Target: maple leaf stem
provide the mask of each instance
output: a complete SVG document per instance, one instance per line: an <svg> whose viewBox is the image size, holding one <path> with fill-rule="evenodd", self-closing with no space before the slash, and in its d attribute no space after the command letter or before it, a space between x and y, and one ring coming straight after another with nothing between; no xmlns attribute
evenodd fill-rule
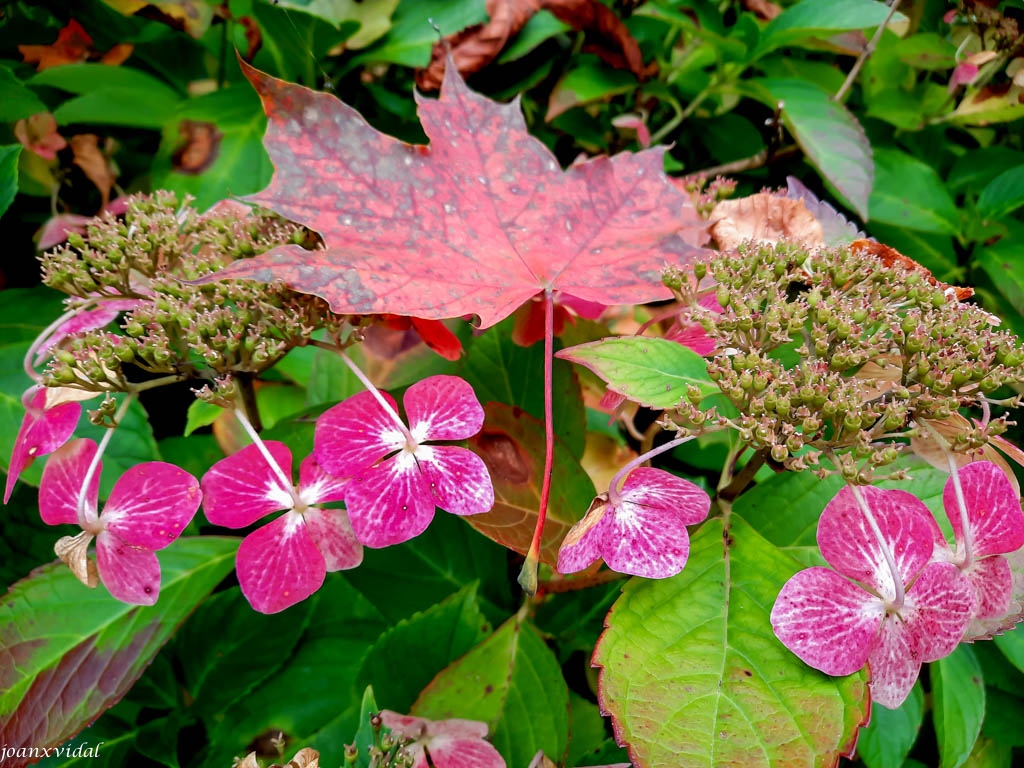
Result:
<svg viewBox="0 0 1024 768"><path fill-rule="evenodd" d="M554 342L553 317L553 293L551 287L544 290L545 327L544 386L545 457L540 501L537 521L530 547L518 578L518 582L527 594L531 596L537 592L537 575L540 549L549 501L554 452L553 409L553 346Z"/></svg>
<svg viewBox="0 0 1024 768"><path fill-rule="evenodd" d="M83 529L93 534L97 533L96 529L98 522L98 509L89 509L88 500L88 490L93 478L98 470L103 456L116 428L120 424L130 405L134 399L134 395L128 394L121 403L113 419L115 426L108 428L98 444L97 449L86 471L78 497L76 507L77 516L79 523Z"/></svg>
<svg viewBox="0 0 1024 768"><path fill-rule="evenodd" d="M891 574L895 591L895 596L892 607L899 611L903 606L905 599L905 590L903 582L898 570L891 550L886 541L871 509L858 486L851 484L850 487L853 494L876 538Z"/></svg>
<svg viewBox="0 0 1024 768"><path fill-rule="evenodd" d="M410 431L393 407L387 401L373 383L359 367L343 352L338 352L341 358L363 385L371 394L389 416L403 435L408 446L414 449L417 444Z"/></svg>
<svg viewBox="0 0 1024 768"><path fill-rule="evenodd" d="M620 490L623 483L632 470L644 464L653 458L678 446L695 439L696 435L690 435L684 437L676 438L644 453L624 465L613 477L609 485L608 496L608 501L610 505L617 507L621 506Z"/></svg>
<svg viewBox="0 0 1024 768"><path fill-rule="evenodd" d="M244 408L235 407L235 415L239 422L261 454L280 484L282 489L290 493L293 501L293 506L297 506L300 502L291 479L285 475L284 471L274 459L246 414Z"/></svg>

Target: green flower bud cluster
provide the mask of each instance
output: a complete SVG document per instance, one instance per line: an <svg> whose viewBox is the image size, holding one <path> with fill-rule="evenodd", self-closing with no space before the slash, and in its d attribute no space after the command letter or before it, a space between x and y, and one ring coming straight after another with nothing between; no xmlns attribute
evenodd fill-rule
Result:
<svg viewBox="0 0 1024 768"><path fill-rule="evenodd" d="M977 306L957 301L949 289L923 273L895 264L888 266L871 253L841 248L811 253L791 243L752 245L717 255L707 264L723 314L694 310L695 316L715 343L717 353L708 361L708 372L739 415L725 415L725 409L701 413L696 403L684 403L675 419L680 428L689 429L711 418L737 429L743 441L791 469L803 469L815 464L821 451L848 453L850 479L857 482L896 460L922 419L945 420L964 407L980 407L989 394L1002 387L1024 383L1024 349L1014 334L997 329L998 320ZM976 449L983 437L957 439L955 450ZM995 420L984 437L1005 429L1005 421Z"/></svg>
<svg viewBox="0 0 1024 768"><path fill-rule="evenodd" d="M41 257L45 284L69 294L71 305L108 299L136 299L141 305L124 313L120 334L104 330L75 334L63 340L54 351L47 373L48 383L99 391L122 391L130 385L124 369L191 378L224 379L240 373L257 374L276 364L290 349L307 344L315 330L326 327L337 335L346 318L332 314L323 300L291 291L282 285L235 280L198 286L183 282L213 273L235 260L255 255L288 243L305 243L309 237L303 229L272 215L225 203L202 215L169 192L133 198L122 218L106 214L89 223L86 236L72 235L67 243Z"/></svg>

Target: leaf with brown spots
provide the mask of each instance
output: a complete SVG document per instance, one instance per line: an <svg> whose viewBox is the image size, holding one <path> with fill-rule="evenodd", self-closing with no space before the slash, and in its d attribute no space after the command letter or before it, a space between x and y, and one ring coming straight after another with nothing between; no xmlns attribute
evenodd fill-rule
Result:
<svg viewBox="0 0 1024 768"><path fill-rule="evenodd" d="M264 142L276 170L269 188L249 199L321 234L326 246L321 252L288 245L236 263L213 278L282 280L295 290L325 297L335 312L358 314L389 313L437 319L477 314L482 328L491 327L534 296L554 290L597 304L634 304L671 297L659 280L663 267L690 263L703 252L697 246L706 240L705 228L688 199L672 185L662 170L664 148L585 160L563 171L546 145L529 135L517 104L498 104L470 91L452 66L448 68L440 100L419 99L419 111L430 146L413 146L377 132L352 109L331 96L276 79L240 64L258 92L270 120Z"/></svg>
<svg viewBox="0 0 1024 768"><path fill-rule="evenodd" d="M524 554L528 551L538 516L543 472L545 444L543 423L521 410L501 403L490 402L485 405L485 422L479 434L469 440L469 448L483 459L490 473L495 493L495 504L490 512L463 518L476 530L500 544ZM551 496L540 553L540 561L554 567L562 539L586 511L596 492L593 483L577 461L561 441L556 441Z"/></svg>
<svg viewBox="0 0 1024 768"><path fill-rule="evenodd" d="M161 553L164 581L157 606L145 608L121 603L102 590L88 590L61 562L44 566L13 586L4 597L0 609L0 732L8 749L53 747L66 741L121 699L181 622L233 567L237 540L207 536L181 540ZM19 768L32 760L8 757L3 766Z"/></svg>

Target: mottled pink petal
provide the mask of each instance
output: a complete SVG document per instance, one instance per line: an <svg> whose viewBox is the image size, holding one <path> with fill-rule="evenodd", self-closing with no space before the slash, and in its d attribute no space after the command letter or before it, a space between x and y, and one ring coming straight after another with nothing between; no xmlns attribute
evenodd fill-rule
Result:
<svg viewBox="0 0 1024 768"><path fill-rule="evenodd" d="M969 464L959 469L959 476L965 500L973 541L972 557L979 558L1010 552L1024 546L1024 520L1020 500L1006 476L996 465L984 461ZM952 478L946 484L943 496L944 507L949 518L958 542L962 540L961 517Z"/></svg>
<svg viewBox="0 0 1024 768"><path fill-rule="evenodd" d="M563 541L558 554L557 570L564 574L578 572L588 567L602 557L601 545L615 512L604 498L598 498L592 505L586 516L574 525Z"/></svg>
<svg viewBox="0 0 1024 768"><path fill-rule="evenodd" d="M361 472L389 454L404 447L405 439L400 430L370 392L361 392L328 409L316 420L314 456L327 473L340 477L351 477ZM389 394L382 392L382 396L397 411L397 404Z"/></svg>
<svg viewBox="0 0 1024 768"><path fill-rule="evenodd" d="M673 327L666 335L666 339L677 342L702 356L710 355L715 351L716 343L699 323L683 323Z"/></svg>
<svg viewBox="0 0 1024 768"><path fill-rule="evenodd" d="M199 482L192 475L176 466L165 462L148 462L131 467L117 480L100 517L103 527L131 545L151 550L162 549L178 538L197 512L202 498Z"/></svg>
<svg viewBox="0 0 1024 768"><path fill-rule="evenodd" d="M358 566L363 560L363 548L357 539L345 511L338 509L323 509L311 506L303 515L307 529L317 548L324 557L327 572L350 569Z"/></svg>
<svg viewBox="0 0 1024 768"><path fill-rule="evenodd" d="M973 588L967 577L953 563L930 563L909 589L900 616L911 639L915 654L923 662L930 662L949 655L960 642L973 615L975 601Z"/></svg>
<svg viewBox="0 0 1024 768"><path fill-rule="evenodd" d="M345 489L350 479L331 475L325 472L312 454L304 459L300 466L300 477L299 490L300 496L306 504L312 505L343 500Z"/></svg>
<svg viewBox="0 0 1024 768"><path fill-rule="evenodd" d="M97 444L91 440L82 438L69 442L54 453L47 462L42 475L38 499L40 514L44 522L50 525L65 524L79 524L77 509L85 478L90 464L97 451ZM101 462L91 479L86 497L86 509L92 513L96 512L99 490L99 481L102 468Z"/></svg>
<svg viewBox="0 0 1024 768"><path fill-rule="evenodd" d="M48 219L36 234L36 246L39 251L46 251L66 241L71 233L85 234L87 230L87 225L93 218L76 214L59 214Z"/></svg>
<svg viewBox="0 0 1024 768"><path fill-rule="evenodd" d="M271 468L257 445L251 444L214 464L202 479L203 506L207 519L213 524L233 528L243 528L273 512L292 507L291 489L282 487L282 481ZM290 450L283 443L267 440L264 444L286 478L292 478L292 458Z"/></svg>
<svg viewBox="0 0 1024 768"><path fill-rule="evenodd" d="M400 737L411 739L420 739L426 735L428 725L433 722L427 719L409 715L405 715L389 710L381 710L379 714L383 725ZM487 724L480 724L484 726L482 737L487 735Z"/></svg>
<svg viewBox="0 0 1024 768"><path fill-rule="evenodd" d="M433 519L435 505L425 478L418 469L412 454L402 451L394 457L368 470L351 481L346 492L346 505L350 521L357 537L364 545L374 548L386 547L409 540L422 533Z"/></svg>
<svg viewBox="0 0 1024 768"><path fill-rule="evenodd" d="M915 653L906 627L897 618L889 616L884 623L876 644L870 655L869 661L871 676L870 687L872 702L891 709L899 707L909 694L919 674L922 661Z"/></svg>
<svg viewBox="0 0 1024 768"><path fill-rule="evenodd" d="M623 502L659 510L676 518L685 525L693 525L702 521L707 517L711 503L708 494L693 483L663 470L641 467L634 470L622 485L620 496Z"/></svg>
<svg viewBox="0 0 1024 768"><path fill-rule="evenodd" d="M460 515L472 515L489 511L494 505L494 490L489 473L482 459L468 449L452 446L420 445L415 452L416 459L437 507L450 513Z"/></svg>
<svg viewBox="0 0 1024 768"><path fill-rule="evenodd" d="M962 571L971 583L974 590L975 600L974 618L985 619L1005 616L1009 610L1013 599L1013 574L1009 562L1001 554L973 561L970 566Z"/></svg>
<svg viewBox="0 0 1024 768"><path fill-rule="evenodd" d="M48 352L62 340L71 335L100 329L108 325L122 312L137 308L143 305L143 301L136 299L118 299L102 301L96 308L75 314L57 328L36 351L35 365L42 363L48 356Z"/></svg>
<svg viewBox="0 0 1024 768"><path fill-rule="evenodd" d="M46 388L41 387L27 398L27 411L17 435L8 469L4 497L4 504L8 502L21 472L30 465L36 457L53 452L67 441L73 433L78 423L82 408L78 403L68 403L45 410L46 398Z"/></svg>
<svg viewBox="0 0 1024 768"><path fill-rule="evenodd" d="M775 634L785 646L807 664L830 675L848 675L863 667L867 661L885 615L883 602L830 569L813 567L797 573L783 586L771 611L771 621Z"/></svg>
<svg viewBox="0 0 1024 768"><path fill-rule="evenodd" d="M975 64L965 61L958 64L954 69L948 85L948 89L951 93L960 85L970 84L979 75L979 67Z"/></svg>
<svg viewBox="0 0 1024 768"><path fill-rule="evenodd" d="M237 554L236 569L241 590L255 610L268 614L277 613L305 599L318 590L323 583L326 575L325 561L306 528L302 516L294 512L288 512L277 519L253 532L242 541Z"/></svg>
<svg viewBox="0 0 1024 768"><path fill-rule="evenodd" d="M101 580L113 597L125 603L141 605L152 605L156 603L159 594L161 574L157 557L152 551L131 546L109 531L102 531L96 539L97 566Z"/></svg>
<svg viewBox="0 0 1024 768"><path fill-rule="evenodd" d="M417 382L409 387L403 399L412 435L417 441L432 440L459 440L471 437L481 430L484 419L484 412L470 384L461 378L454 376L437 375Z"/></svg>
<svg viewBox="0 0 1024 768"><path fill-rule="evenodd" d="M819 521L817 539L822 555L840 574L870 586L881 596L891 600L895 599L896 589L881 546L850 486L844 486L827 505ZM931 558L937 525L927 507L919 499L904 491L886 490L865 486L859 488L880 529L887 548L892 552L898 572L905 585L909 583Z"/></svg>
<svg viewBox="0 0 1024 768"><path fill-rule="evenodd" d="M436 768L506 768L506 763L494 746L481 739L471 739L440 735L428 739L425 745L431 761Z"/></svg>

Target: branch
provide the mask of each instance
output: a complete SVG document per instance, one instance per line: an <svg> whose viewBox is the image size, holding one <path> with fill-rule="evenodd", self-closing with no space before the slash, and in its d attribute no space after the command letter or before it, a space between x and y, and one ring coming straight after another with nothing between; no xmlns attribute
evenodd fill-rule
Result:
<svg viewBox="0 0 1024 768"><path fill-rule="evenodd" d="M840 102L851 87L861 69L875 49L882 34L900 4L902 0L892 0L887 16L876 30L873 36L861 52L840 88L831 99L836 102Z"/></svg>

